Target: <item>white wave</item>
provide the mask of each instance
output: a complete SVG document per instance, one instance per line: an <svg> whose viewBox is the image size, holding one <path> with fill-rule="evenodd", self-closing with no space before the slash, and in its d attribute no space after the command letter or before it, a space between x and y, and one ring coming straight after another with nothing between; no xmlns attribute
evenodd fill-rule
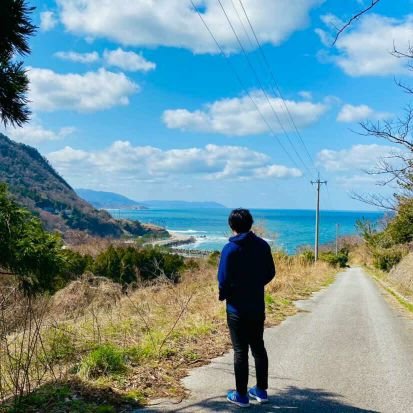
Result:
<svg viewBox="0 0 413 413"><path fill-rule="evenodd" d="M203 236L195 237L195 241L192 243L183 245L176 247L180 249L195 250L199 249L200 250L205 250L221 249L228 240L228 237L219 235L215 235L209 236Z"/></svg>
<svg viewBox="0 0 413 413"><path fill-rule="evenodd" d="M207 233L207 231L199 231L191 229L187 230L177 230L167 229L169 233L188 234L194 234L203 233Z"/></svg>
<svg viewBox="0 0 413 413"><path fill-rule="evenodd" d="M228 238L224 236L209 236L205 237L201 237L197 238L197 242L198 241L206 243L221 242L225 241L224 242L228 241Z"/></svg>

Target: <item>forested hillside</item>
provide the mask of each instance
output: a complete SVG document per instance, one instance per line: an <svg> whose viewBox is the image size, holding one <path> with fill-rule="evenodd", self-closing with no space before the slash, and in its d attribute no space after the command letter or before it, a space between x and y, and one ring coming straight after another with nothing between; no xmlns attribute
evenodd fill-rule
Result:
<svg viewBox="0 0 413 413"><path fill-rule="evenodd" d="M128 223L127 230L125 223L116 221L105 211L98 210L78 196L70 186L53 168L48 162L34 147L14 142L4 135L0 133L0 182L6 183L10 192L18 202L26 207L39 216L46 230L56 230L64 232L70 229L85 231L92 235L119 237L123 235L143 235L150 230L143 228L138 222Z"/></svg>

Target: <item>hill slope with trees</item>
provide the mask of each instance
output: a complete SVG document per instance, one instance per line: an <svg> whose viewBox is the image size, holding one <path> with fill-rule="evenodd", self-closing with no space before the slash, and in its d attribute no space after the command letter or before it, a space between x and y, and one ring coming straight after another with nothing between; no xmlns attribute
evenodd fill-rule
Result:
<svg viewBox="0 0 413 413"><path fill-rule="evenodd" d="M53 168L48 162L34 147L14 142L4 135L0 133L0 182L6 183L10 192L19 204L23 205L38 216L47 230L56 230L63 233L69 230L85 231L93 236L102 236L119 237L123 235L144 235L151 231L137 222L116 221L105 211L98 210L78 196L70 186Z"/></svg>

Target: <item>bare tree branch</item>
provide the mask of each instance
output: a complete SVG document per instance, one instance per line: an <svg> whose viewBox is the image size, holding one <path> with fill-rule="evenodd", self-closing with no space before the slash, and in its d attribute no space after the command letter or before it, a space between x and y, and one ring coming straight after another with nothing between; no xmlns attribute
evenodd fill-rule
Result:
<svg viewBox="0 0 413 413"><path fill-rule="evenodd" d="M404 115L391 121L374 122L368 121L360 124L363 131L359 133L364 136L372 136L386 141L398 147L379 161L373 169L366 171L367 174L380 176L382 179L377 185L392 187L394 190L393 196L389 198L378 194L362 194L353 193L352 198L367 204L383 209L395 211L400 201L404 198L411 198L413 195L413 137L412 133L413 127L413 106L409 105L405 108Z"/></svg>
<svg viewBox="0 0 413 413"><path fill-rule="evenodd" d="M388 210L393 212L397 210L397 203L395 198L388 198L378 194L358 194L354 192L350 196L354 200L382 209Z"/></svg>
<svg viewBox="0 0 413 413"><path fill-rule="evenodd" d="M405 110L405 116L402 118L398 118L394 121L386 121L373 123L369 121L360 124L364 132L362 135L367 136L374 136L402 146L409 152L413 152L413 138L411 134L411 131L413 127L413 107L409 105Z"/></svg>
<svg viewBox="0 0 413 413"><path fill-rule="evenodd" d="M344 32L352 23L370 10L377 5L380 1L381 0L371 0L371 4L367 7L356 14L343 26L340 28L336 34L335 38L332 45L334 46L342 32Z"/></svg>

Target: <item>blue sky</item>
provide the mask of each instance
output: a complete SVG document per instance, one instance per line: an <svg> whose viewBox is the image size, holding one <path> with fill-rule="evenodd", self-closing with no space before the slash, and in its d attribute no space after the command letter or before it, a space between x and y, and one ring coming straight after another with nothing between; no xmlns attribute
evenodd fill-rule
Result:
<svg viewBox="0 0 413 413"><path fill-rule="evenodd" d="M315 192L309 181L315 178L317 168L330 189L323 194L322 207L329 209L367 209L348 195L353 191L360 193L384 191L364 170L373 168L379 159L396 150L384 142L352 132L361 130L357 122L389 120L400 114L408 99L395 85L394 78L410 81L407 62L389 55L394 43L405 50L413 33L413 15L409 15L411 3L385 0L342 35L334 47L331 39L340 23L364 6L362 0L337 1L309 0L242 0L285 101L274 94L275 86L253 38L239 0L221 0L255 70L255 76L241 50L217 0L198 0L194 1L227 56L222 56L188 0L133 1L111 0L49 0L31 2L36 8L34 19L40 30L31 42L32 54L26 59L31 85L30 97L33 116L30 124L21 129L10 129L5 132L14 139L37 147L72 186L118 192L138 200L151 199L213 200L232 206L279 208L313 208ZM305 147L290 121L285 104L293 118ZM231 67L241 79L241 86Z"/></svg>

